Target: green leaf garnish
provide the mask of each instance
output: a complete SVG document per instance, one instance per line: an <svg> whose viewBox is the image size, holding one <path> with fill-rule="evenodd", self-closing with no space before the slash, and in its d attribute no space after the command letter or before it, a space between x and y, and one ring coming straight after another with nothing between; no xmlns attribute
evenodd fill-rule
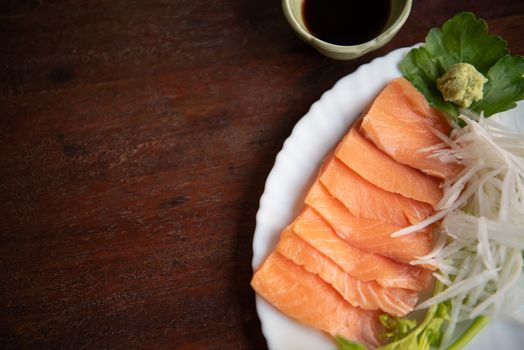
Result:
<svg viewBox="0 0 524 350"><path fill-rule="evenodd" d="M488 34L488 27L486 22L479 18L478 20L473 13L464 12L457 15L443 24L442 28L435 28L431 29L426 38L426 47L430 54L438 63L441 75L453 65L457 63L468 63L473 65L481 74L486 75L488 71L500 58L509 53L506 41L498 36Z"/></svg>
<svg viewBox="0 0 524 350"><path fill-rule="evenodd" d="M396 332L405 325L406 320L396 318L394 320L398 323L394 325L393 332L389 328L386 336L393 334L393 341L386 345L379 348L381 350L429 350L431 346L439 346L443 332L443 325L445 321L449 320L449 316L450 306L449 302L444 302L429 308L423 321L417 327L412 330L408 330L409 327L404 329L409 331L405 332Z"/></svg>
<svg viewBox="0 0 524 350"><path fill-rule="evenodd" d="M487 117L495 113L511 109L516 106L516 102L524 98L524 57L520 56L514 56L506 55L491 67L487 74L488 82L484 88L484 96L482 100L474 103L469 107L473 110L477 112L483 111Z"/></svg>
<svg viewBox="0 0 524 350"><path fill-rule="evenodd" d="M524 99L524 59L520 56L510 56L507 47L507 42L498 36L488 34L488 28L486 22L470 13L465 12L457 15L443 24L442 28L432 28L426 37L425 45L410 51L400 64L400 69L403 74L426 98L432 106L447 113L456 119L459 112L459 107L453 103L445 101L436 86L436 80L441 76L453 65L459 63L468 63L472 65L481 73L488 78L488 82L484 85L484 97L479 101L474 103L469 107L473 111L479 113L483 111L486 117L515 107L517 101Z"/></svg>
<svg viewBox="0 0 524 350"><path fill-rule="evenodd" d="M366 347L356 342L351 341L344 338L340 336L337 336L336 339L337 346L339 350L366 350Z"/></svg>
<svg viewBox="0 0 524 350"><path fill-rule="evenodd" d="M451 301L447 300L439 304L431 306L427 311L425 317L421 323L417 326L415 321L392 317L386 314L379 317L381 322L386 330L386 337L391 341L387 345L377 348L377 350L430 350L431 347L436 347L440 346L445 329L446 322L450 320L450 314L452 306ZM464 332L447 350L460 350L472 340L478 332L488 324L490 319L486 316L478 316ZM441 292L444 287L438 280L434 289L433 296Z"/></svg>
<svg viewBox="0 0 524 350"><path fill-rule="evenodd" d="M437 79L443 74L438 67L437 62L433 60L428 50L424 47L420 47L411 50L405 58L400 62L400 69L406 79L410 81L425 97L428 102L434 107L449 114L453 117L458 117L458 107L453 103L444 101L443 96L437 88L436 83Z"/></svg>
<svg viewBox="0 0 524 350"><path fill-rule="evenodd" d="M379 316L379 320L387 331L385 336L392 341L396 341L406 336L411 330L415 328L417 321L413 320L398 318L393 317L387 314L382 314L384 315Z"/></svg>

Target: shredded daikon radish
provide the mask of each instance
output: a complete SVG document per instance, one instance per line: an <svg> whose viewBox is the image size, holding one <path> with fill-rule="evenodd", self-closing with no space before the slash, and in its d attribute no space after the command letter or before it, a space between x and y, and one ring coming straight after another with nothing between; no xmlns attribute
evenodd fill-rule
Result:
<svg viewBox="0 0 524 350"><path fill-rule="evenodd" d="M435 247L430 253L410 263L414 265L427 264L438 269L433 275L446 286L442 291L419 305L419 310L450 299L452 305L451 318L442 343L443 348L448 346L457 323L464 320L471 320L480 315L492 315L507 308L510 303L524 304L524 293L515 285L523 280L524 220L524 138L492 119L485 119L482 115L476 121L461 114L460 118L466 125L463 129L455 128L449 137L440 133L436 133L443 143L431 149L432 156L444 162L459 162L464 168L458 175L443 182L443 196L437 207L438 211L434 215L419 223L395 232L394 237L410 234L441 220Z"/></svg>

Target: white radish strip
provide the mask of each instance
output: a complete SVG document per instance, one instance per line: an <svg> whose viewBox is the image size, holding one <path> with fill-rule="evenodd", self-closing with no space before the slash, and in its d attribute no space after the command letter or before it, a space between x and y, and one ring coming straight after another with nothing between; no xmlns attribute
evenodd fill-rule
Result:
<svg viewBox="0 0 524 350"><path fill-rule="evenodd" d="M484 162L480 159L475 165L468 169L460 179L456 182L450 188L437 205L437 209L445 209L450 207L457 199L464 188L467 182L484 166Z"/></svg>
<svg viewBox="0 0 524 350"><path fill-rule="evenodd" d="M449 277L441 275L442 274L437 273L433 273L433 276L442 283L446 286L450 286L453 282L449 279Z"/></svg>
<svg viewBox="0 0 524 350"><path fill-rule="evenodd" d="M479 298L485 293L483 293L486 288L486 285L480 285L470 291L468 297L467 306L471 306L475 305L478 302ZM475 266L474 273L478 273L481 271L482 265L479 264ZM462 305L464 309L464 307L466 305Z"/></svg>
<svg viewBox="0 0 524 350"><path fill-rule="evenodd" d="M433 248L431 252L425 255L420 257L416 257L418 261L419 260L423 260L432 258L436 256L442 249L445 246L447 238L447 235L443 232L439 230L438 235Z"/></svg>
<svg viewBox="0 0 524 350"><path fill-rule="evenodd" d="M513 191L512 186L514 182L514 174L511 168L510 168L504 178L503 183L502 191L500 200L499 215L499 221L504 222L508 220L509 214L509 206L511 201L512 191Z"/></svg>
<svg viewBox="0 0 524 350"><path fill-rule="evenodd" d="M455 330L456 326L458 322L458 317L461 310L461 306L465 297L465 293L454 298L451 303L452 307L450 318L450 321L447 327L442 339L441 344L443 348L447 348L451 341L452 336Z"/></svg>
<svg viewBox="0 0 524 350"><path fill-rule="evenodd" d="M416 153L433 153L430 155L426 157L428 158L433 158L435 152L443 149L448 146L447 144L443 143L438 143L436 144L422 148L417 150Z"/></svg>
<svg viewBox="0 0 524 350"><path fill-rule="evenodd" d="M469 198L483 182L488 181L494 173L498 172L498 170L492 172L482 180L478 180L473 184L468 187L461 196L459 196L455 203L448 208L440 211L417 224L406 227L391 234L391 237L398 237L412 233L421 230L430 225L438 221L449 214L454 210L464 205Z"/></svg>
<svg viewBox="0 0 524 350"><path fill-rule="evenodd" d="M513 292L517 283L522 277L524 241L524 138L491 119L487 119L481 114L476 121L460 115L466 126L461 129L453 129L449 137L434 130L441 143L420 151L430 153L429 157L439 159L444 162L457 162L463 165L462 171L442 183L443 195L437 206L440 210L433 215L418 223L395 232L390 236L397 237L414 232L442 220L436 242L430 253L420 257L409 263L415 265L426 264L439 268L433 275L447 287L443 291L420 304L417 310L447 300L452 302L451 320L443 338L442 347L448 344L457 322L470 319L481 314L493 314L508 307L513 298L520 304L524 304L524 296Z"/></svg>
<svg viewBox="0 0 524 350"><path fill-rule="evenodd" d="M477 253L481 258L486 268L491 270L495 269L495 265L493 261L492 253L490 249L488 238L488 231L486 221L484 217L480 217L478 221L478 238Z"/></svg>
<svg viewBox="0 0 524 350"><path fill-rule="evenodd" d="M509 281L503 285L500 289L474 308L470 315L470 318L474 318L481 314L488 306L507 292L509 288L513 287L520 277L522 270L522 259L515 262L512 266L511 271L511 276ZM521 254L520 252L517 254Z"/></svg>
<svg viewBox="0 0 524 350"><path fill-rule="evenodd" d="M464 204L467 200L474 192L474 186L471 188L467 188L461 196L457 200L453 205L446 209L442 210L422 221L417 224L404 228L395 232L391 234L391 237L398 237L412 233L421 230L426 227L438 221L454 210L457 209Z"/></svg>
<svg viewBox="0 0 524 350"><path fill-rule="evenodd" d="M442 140L445 145L452 149L460 149L456 143L449 137L436 128L430 127L432 132L439 138Z"/></svg>
<svg viewBox="0 0 524 350"><path fill-rule="evenodd" d="M424 309L431 306L456 296L463 293L467 291L496 277L498 271L494 270L487 270L475 276L470 277L459 282L454 284L440 293L433 297L427 300L418 306L417 305L417 309Z"/></svg>

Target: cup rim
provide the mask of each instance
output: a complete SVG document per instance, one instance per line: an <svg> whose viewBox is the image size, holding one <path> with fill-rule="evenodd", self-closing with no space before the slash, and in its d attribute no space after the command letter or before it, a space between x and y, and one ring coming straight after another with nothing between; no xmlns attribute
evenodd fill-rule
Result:
<svg viewBox="0 0 524 350"><path fill-rule="evenodd" d="M288 22L298 35L303 39L313 44L326 50L337 52L358 51L368 51L372 49L376 46L391 38L391 36L396 34L405 23L410 13L412 5L412 0L406 0L403 8L400 14L390 26L377 36L366 42L355 45L340 45L329 43L318 38L313 35L302 26L294 15L291 9L291 0L282 0L282 4L285 16Z"/></svg>

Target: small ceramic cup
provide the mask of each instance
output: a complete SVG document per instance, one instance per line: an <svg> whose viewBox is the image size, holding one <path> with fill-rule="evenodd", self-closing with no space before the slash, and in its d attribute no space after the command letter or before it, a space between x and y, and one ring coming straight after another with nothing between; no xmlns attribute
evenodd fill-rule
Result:
<svg viewBox="0 0 524 350"><path fill-rule="evenodd" d="M392 39L400 29L408 18L412 4L412 0L391 0L391 11L384 30L376 37L367 42L356 45L344 46L332 44L321 40L312 35L306 27L303 16L303 4L305 0L282 0L283 11L288 22L301 39L312 46L322 54L333 59L346 60L357 58L373 50L380 48Z"/></svg>

